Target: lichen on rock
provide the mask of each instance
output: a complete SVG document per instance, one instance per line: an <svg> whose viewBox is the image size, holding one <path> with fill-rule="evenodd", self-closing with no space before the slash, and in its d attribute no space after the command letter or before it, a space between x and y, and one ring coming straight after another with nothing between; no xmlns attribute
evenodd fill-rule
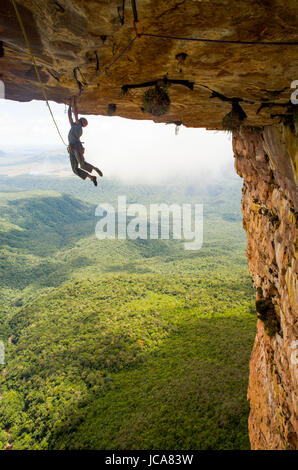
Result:
<svg viewBox="0 0 298 470"><path fill-rule="evenodd" d="M250 272L256 288L256 309L259 317L257 333L250 364L250 374L248 396L251 408L249 422L251 444L253 449L297 449L298 424L297 419L297 403L298 377L297 364L293 359L293 344L298 344L297 340L298 326L297 322L298 302L297 276L298 268L297 245L297 220L295 216L298 204L294 173L289 152L291 151L283 137L294 131L281 125L265 127L262 133L243 127L233 135L233 145L235 157L235 168L238 174L244 178L242 202L243 224L247 234L247 255ZM298 137L294 133L289 142Z"/></svg>

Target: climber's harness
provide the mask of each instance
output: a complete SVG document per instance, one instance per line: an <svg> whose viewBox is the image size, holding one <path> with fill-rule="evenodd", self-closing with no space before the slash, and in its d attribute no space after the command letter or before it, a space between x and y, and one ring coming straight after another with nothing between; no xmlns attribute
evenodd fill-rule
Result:
<svg viewBox="0 0 298 470"><path fill-rule="evenodd" d="M72 152L76 151L80 153L82 155L84 154L85 148L83 146L81 141L78 141L80 142L74 144L70 144L67 146L67 150L69 154Z"/></svg>

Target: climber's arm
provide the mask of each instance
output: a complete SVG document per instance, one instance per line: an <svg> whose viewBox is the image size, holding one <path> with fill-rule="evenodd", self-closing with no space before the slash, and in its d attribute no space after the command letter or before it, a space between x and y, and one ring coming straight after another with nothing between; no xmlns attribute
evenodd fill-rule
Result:
<svg viewBox="0 0 298 470"><path fill-rule="evenodd" d="M68 117L70 125L74 124L73 123L72 112L71 108L71 104L70 103L68 110Z"/></svg>
<svg viewBox="0 0 298 470"><path fill-rule="evenodd" d="M79 124L78 112L76 103L76 99L77 98L73 97L72 102L72 107L75 118L76 123Z"/></svg>

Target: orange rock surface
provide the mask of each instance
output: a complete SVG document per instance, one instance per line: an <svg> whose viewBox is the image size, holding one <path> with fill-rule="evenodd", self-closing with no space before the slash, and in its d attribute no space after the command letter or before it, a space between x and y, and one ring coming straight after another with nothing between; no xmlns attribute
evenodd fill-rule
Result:
<svg viewBox="0 0 298 470"><path fill-rule="evenodd" d="M134 88L123 94L122 85L138 84L167 77L172 80L187 80L194 83L193 90L179 84L171 84L168 88L171 105L168 113L153 120L161 122L181 122L187 126L221 129L223 117L231 111L231 103L216 96L211 97L213 91L228 99L239 98L242 107L247 116L246 125L256 126L278 122L279 118L270 116L285 113L292 92L291 83L297 78L297 46L276 45L272 46L182 41L143 36L137 38L128 51L105 72L105 68L113 63L136 35L133 25L133 14L130 0L124 2L117 0L18 0L17 4L22 18L49 98L58 102L67 102L71 95L78 94L79 86L75 78L76 74L84 89L79 104L80 113L107 115L109 104L116 104L115 115L138 119L152 119L152 115L141 110L143 97L146 88ZM275 42L297 42L297 4L295 0L253 0L247 1L225 0L137 0L138 32L189 38L197 38L226 41ZM11 0L0 0L0 38L3 42L4 55L0 60L0 77L6 83L6 98L23 101L42 98L31 59L13 8Z"/></svg>
<svg viewBox="0 0 298 470"><path fill-rule="evenodd" d="M79 112L86 114L116 115L134 119L153 119L157 122L182 123L187 126L223 129L223 118L232 110L232 102L237 102L246 116L240 129L235 129L233 135L236 172L244 178L242 205L244 227L247 233L247 254L250 272L257 290L258 329L250 366L249 398L251 407L249 422L252 449L297 449L297 242L296 235L297 213L297 120L295 124L296 105L290 102L292 82L298 79L297 60L297 45L265 45L216 42L200 42L137 36L133 24L134 18L130 1L108 0L18 0L17 4L27 32L45 90L50 100L65 104L73 94L79 96ZM297 0L148 0L137 1L138 22L136 26L139 33L222 41L275 42L297 42ZM5 84L6 98L21 101L43 99L41 91L11 0L0 0L0 77ZM151 87L133 88L129 86L160 80L165 77L170 80L167 89L171 104L164 114L155 117L142 109L144 93ZM191 88L176 81L186 81L194 84ZM127 92L123 92L123 85L129 85Z"/></svg>
<svg viewBox="0 0 298 470"><path fill-rule="evenodd" d="M234 134L233 141L236 171L244 180L242 202L243 224L247 234L247 255L250 272L257 290L257 299L260 310L257 333L250 363L250 374L248 396L251 408L249 421L250 441L253 449L297 449L298 424L297 420L298 402L298 340L298 323L297 319L298 303L297 273L298 269L297 250L297 191L295 185L295 175L286 143L286 135L290 131L283 126L277 127L270 126L258 133L245 128Z"/></svg>

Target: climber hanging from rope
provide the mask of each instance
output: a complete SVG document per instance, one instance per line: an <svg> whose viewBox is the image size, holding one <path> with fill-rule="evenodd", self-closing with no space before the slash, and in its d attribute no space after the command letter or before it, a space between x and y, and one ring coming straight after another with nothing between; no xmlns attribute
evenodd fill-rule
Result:
<svg viewBox="0 0 298 470"><path fill-rule="evenodd" d="M81 130L89 124L86 118L78 118L78 113L77 109L76 100L74 96L70 102L68 110L68 116L71 127L68 136L69 143L68 150L70 158L71 166L74 173L84 180L88 178L92 181L95 186L97 186L97 178L90 174L94 169L98 174L99 176L103 176L102 172L96 167L85 161L84 156L84 152L85 150L80 140L83 130ZM73 121L72 112L73 112L75 118L75 122Z"/></svg>

